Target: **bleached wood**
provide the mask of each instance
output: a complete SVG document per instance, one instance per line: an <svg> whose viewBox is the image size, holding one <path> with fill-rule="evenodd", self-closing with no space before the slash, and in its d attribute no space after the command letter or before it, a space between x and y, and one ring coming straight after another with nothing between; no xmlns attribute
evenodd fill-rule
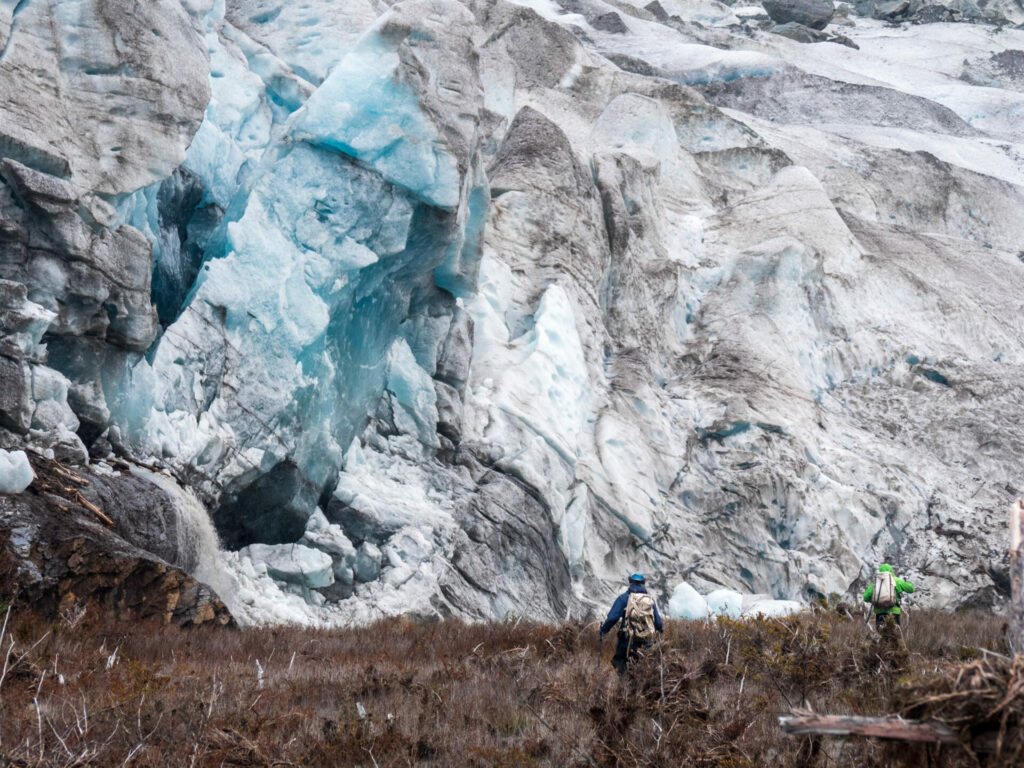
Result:
<svg viewBox="0 0 1024 768"><path fill-rule="evenodd" d="M1010 521L1010 569L1011 591L1011 633L1010 642L1013 652L1017 654L1024 653L1024 548L1024 500L1017 499L1011 508Z"/></svg>
<svg viewBox="0 0 1024 768"><path fill-rule="evenodd" d="M820 735L834 735L867 736L879 738L926 742L958 743L958 739L954 731L944 724L904 719L896 717L871 717L811 714L779 716L780 727L784 732L795 735L815 734Z"/></svg>
<svg viewBox="0 0 1024 768"><path fill-rule="evenodd" d="M779 717L779 724L783 732L792 735L811 735L868 737L902 741L929 743L960 744L961 740L955 731L943 723L931 721L907 720L896 716L882 717L870 717L816 714L784 715ZM984 733L975 737L971 745L975 751L986 752L994 751L996 747L995 734Z"/></svg>

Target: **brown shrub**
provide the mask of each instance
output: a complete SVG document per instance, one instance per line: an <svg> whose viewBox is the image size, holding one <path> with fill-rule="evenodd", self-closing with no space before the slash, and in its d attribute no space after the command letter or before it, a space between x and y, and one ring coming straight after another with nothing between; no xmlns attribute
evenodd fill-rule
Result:
<svg viewBox="0 0 1024 768"><path fill-rule="evenodd" d="M791 618L668 623L662 641L648 649L629 676L620 679L607 662L613 648L599 645L595 625L472 624L450 621L425 626L394 618L368 627L344 630L175 628L151 625L118 626L81 617L46 624L25 611L15 611L0 643L6 670L0 683L0 765L63 766L386 766L752 766L887 765L893 758L875 741L798 739L781 734L775 716L802 706L820 712L873 715L893 711L899 681L918 684L955 667L968 648L1007 652L1000 619L918 612L905 637L883 640L847 611L819 610Z"/></svg>

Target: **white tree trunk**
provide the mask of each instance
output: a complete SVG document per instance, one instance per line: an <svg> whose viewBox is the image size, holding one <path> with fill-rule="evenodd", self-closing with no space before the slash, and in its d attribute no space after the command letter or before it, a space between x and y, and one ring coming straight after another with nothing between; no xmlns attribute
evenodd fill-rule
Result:
<svg viewBox="0 0 1024 768"><path fill-rule="evenodd" d="M1011 634L1010 641L1013 652L1017 654L1024 653L1024 500L1018 499L1012 507L1010 518L1010 572L1012 596L1011 615Z"/></svg>

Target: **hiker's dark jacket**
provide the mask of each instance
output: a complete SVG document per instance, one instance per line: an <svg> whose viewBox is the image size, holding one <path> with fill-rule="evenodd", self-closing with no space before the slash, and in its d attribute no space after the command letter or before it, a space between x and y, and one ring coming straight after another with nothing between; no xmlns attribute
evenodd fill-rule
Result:
<svg viewBox="0 0 1024 768"><path fill-rule="evenodd" d="M601 626L600 631L602 635L608 633L624 616L630 593L647 593L647 590L642 585L630 585L627 592L620 595L614 603L605 621ZM654 623L656 631L663 632L663 624L656 603L654 605Z"/></svg>

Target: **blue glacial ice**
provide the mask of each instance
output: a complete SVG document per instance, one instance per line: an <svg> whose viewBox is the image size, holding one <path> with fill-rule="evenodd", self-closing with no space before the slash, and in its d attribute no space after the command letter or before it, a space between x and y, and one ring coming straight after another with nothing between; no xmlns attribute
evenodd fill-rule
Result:
<svg viewBox="0 0 1024 768"><path fill-rule="evenodd" d="M430 204L440 208L451 209L459 204L462 179L457 158L446 151L439 130L426 116L411 85L400 77L400 56L391 44L375 35L369 35L334 69L296 117L293 129L296 138L341 152L376 170L386 179Z"/></svg>
<svg viewBox="0 0 1024 768"><path fill-rule="evenodd" d="M198 489L221 504L215 513L219 526L241 517L248 532L234 544L257 540L272 544L297 541L324 488L333 488L349 447L384 390L393 398L396 420L429 448L437 445L433 365L447 327L418 308L438 295L433 270L447 265L454 286L466 248L466 230L479 239L483 203L470 210L481 177L469 159L470 143L450 150L452 131L438 125L449 117L422 108L437 84L410 82L403 60L413 55L454 58L442 39L451 25L440 25L434 37L404 42L400 11L386 15L331 71L316 90L244 33L229 29L216 10L208 17L213 99L176 183L195 185L216 217L203 233L203 259L185 295L168 288L163 298L179 311L160 313L167 325L155 348L121 373L111 372L108 399L116 426L111 436L140 453L157 456L198 474ZM154 240L157 274L188 275L179 235L166 232L160 208L171 181L140 191L122 206L126 217ZM465 23L467 13L460 4L429 4ZM471 143L473 125L461 124L456 132ZM295 86L287 99L281 77ZM263 519L251 507L267 504ZM270 515L270 505L285 511Z"/></svg>

